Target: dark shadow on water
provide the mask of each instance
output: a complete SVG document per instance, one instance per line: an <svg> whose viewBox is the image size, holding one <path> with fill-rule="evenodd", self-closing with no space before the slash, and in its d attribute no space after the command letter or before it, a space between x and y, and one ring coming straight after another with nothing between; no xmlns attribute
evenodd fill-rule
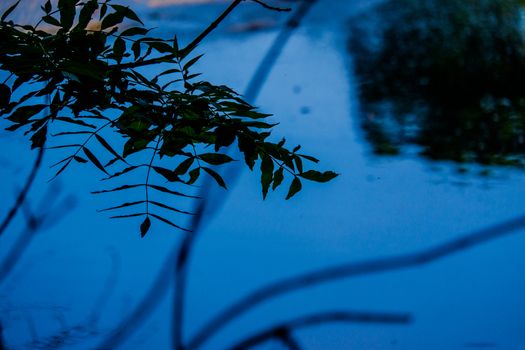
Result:
<svg viewBox="0 0 525 350"><path fill-rule="evenodd" d="M400 154L407 145L418 145L423 155L431 159L473 162L489 165L510 165L521 166L525 149L525 50L522 17L523 9L516 0L393 0L381 6L367 18L355 18L351 20L351 35L349 49L353 55L355 72L358 76L362 127L376 154Z"/></svg>

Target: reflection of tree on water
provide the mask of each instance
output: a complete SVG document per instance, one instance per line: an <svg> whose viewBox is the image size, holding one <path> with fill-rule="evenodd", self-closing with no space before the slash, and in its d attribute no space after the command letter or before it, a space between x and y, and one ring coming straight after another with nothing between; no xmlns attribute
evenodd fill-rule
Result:
<svg viewBox="0 0 525 350"><path fill-rule="evenodd" d="M457 161L472 161L488 164L517 164L525 151L525 85L522 78L525 72L525 48L521 28L520 12L517 0L394 0L383 6L374 15L378 25L355 25L349 47L355 55L355 69L361 82L360 91L363 108L363 126L377 153L390 154L398 153L402 145L411 143L421 145L426 156L436 159L449 159Z"/></svg>

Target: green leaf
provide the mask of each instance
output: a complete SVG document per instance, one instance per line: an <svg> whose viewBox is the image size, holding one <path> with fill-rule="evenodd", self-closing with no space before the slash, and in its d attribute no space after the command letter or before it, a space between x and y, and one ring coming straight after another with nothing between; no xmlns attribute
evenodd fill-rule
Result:
<svg viewBox="0 0 525 350"><path fill-rule="evenodd" d="M226 184L222 178L218 173L211 169L206 167L202 167L202 169L206 171L211 177L213 177L217 184L225 189L227 188L226 185Z"/></svg>
<svg viewBox="0 0 525 350"><path fill-rule="evenodd" d="M140 226L140 229L141 237L144 237L149 230L151 225L151 222L148 216L147 216Z"/></svg>
<svg viewBox="0 0 525 350"><path fill-rule="evenodd" d="M260 165L261 175L261 179L263 199L265 199L267 195L270 185L273 179L273 172L274 166L273 161L269 155L265 154L262 158L261 167Z"/></svg>
<svg viewBox="0 0 525 350"><path fill-rule="evenodd" d="M299 174L300 177L313 181L323 183L327 182L333 179L338 176L338 174L332 171L321 172L313 170L310 170Z"/></svg>
<svg viewBox="0 0 525 350"><path fill-rule="evenodd" d="M302 189L302 185L300 180L296 177L295 177L292 182L289 189L288 193L286 197L286 200L288 200L292 197L298 192Z"/></svg>
<svg viewBox="0 0 525 350"><path fill-rule="evenodd" d="M200 159L209 164L214 165L220 165L233 161L233 159L229 156L225 154L215 153L206 153L198 156Z"/></svg>
<svg viewBox="0 0 525 350"><path fill-rule="evenodd" d="M7 17L12 13L19 4L21 0L18 0L18 1L8 8L2 15L0 19L1 22L4 22Z"/></svg>
<svg viewBox="0 0 525 350"><path fill-rule="evenodd" d="M101 163L96 157L87 147L83 147L83 150L85 154L92 163L98 168L106 174L109 175L109 174Z"/></svg>

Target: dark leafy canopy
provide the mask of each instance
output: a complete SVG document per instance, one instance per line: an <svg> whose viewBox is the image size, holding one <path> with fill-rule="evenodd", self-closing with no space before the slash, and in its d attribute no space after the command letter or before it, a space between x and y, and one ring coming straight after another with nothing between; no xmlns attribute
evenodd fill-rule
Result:
<svg viewBox="0 0 525 350"><path fill-rule="evenodd" d="M151 207L186 213L163 203L151 201L149 190L187 197L191 196L152 183L153 175L181 186L194 184L204 172L226 189L226 183L213 168L234 160L220 151L235 143L243 156L246 164L251 170L260 161L262 191L265 198L270 187L275 190L283 182L284 174L290 174L292 180L287 199L301 189L301 179L325 182L337 176L334 172L303 171L303 160L317 162L315 158L298 153L299 147L289 151L284 142L274 143L267 140L274 125L265 121L269 115L259 112L228 87L195 80L198 75L189 71L201 56L186 59L194 48L179 49L177 39L169 40L148 36L149 31L130 8L103 1L58 0L56 9L49 0L42 5L43 16L35 26L16 24L8 19L18 2L4 13L0 22L0 70L9 76L0 85L0 115L11 122L7 130L23 130L30 138L32 148L44 147L47 138L51 135L58 140L66 139L75 141L50 147L69 150L71 154L56 164L58 175L73 163L90 163L112 179L141 170L146 172L144 183L128 184L96 193L122 191L139 187L144 189L144 198L112 207L106 210L143 207L129 214L112 216L116 218L146 216L139 229L144 236L151 226L150 216L175 227L182 228L166 218L151 212ZM159 63L167 69L152 77L143 75L138 68ZM145 164L132 165L131 155L146 155L148 160ZM107 137L109 131L121 135L123 142ZM109 162L102 162L102 151L112 158ZM49 103L42 103L45 96L49 96Z"/></svg>

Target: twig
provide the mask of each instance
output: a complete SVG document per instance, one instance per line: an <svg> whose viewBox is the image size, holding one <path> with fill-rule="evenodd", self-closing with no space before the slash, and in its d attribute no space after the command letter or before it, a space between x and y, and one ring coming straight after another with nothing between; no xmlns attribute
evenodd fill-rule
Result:
<svg viewBox="0 0 525 350"><path fill-rule="evenodd" d="M276 7L269 5L264 2L260 0L250 0L262 6L267 9L280 12L287 12L291 11L291 8L284 8Z"/></svg>
<svg viewBox="0 0 525 350"><path fill-rule="evenodd" d="M205 325L189 343L187 349L192 350L197 349L215 334L233 320L246 312L267 301L288 293L298 291L312 286L345 278L411 268L428 264L448 256L515 232L525 227L525 215L446 242L421 251L384 258L368 260L363 262L342 264L293 277L272 283L255 291L232 305L220 313Z"/></svg>
<svg viewBox="0 0 525 350"><path fill-rule="evenodd" d="M327 312L317 313L301 317L284 322L257 333L239 342L233 346L228 348L232 350L241 350L250 348L263 343L273 338L279 338L283 339L290 338L291 332L304 328L332 323L369 323L392 324L405 324L410 323L411 319L410 314L388 313L353 312L337 311Z"/></svg>
<svg viewBox="0 0 525 350"><path fill-rule="evenodd" d="M255 101L271 70L275 64L277 59L288 42L288 40L310 10L317 0L304 0L298 9L287 21L284 27L272 44L272 45L263 58L256 71L249 83L244 95L245 99L249 102Z"/></svg>
<svg viewBox="0 0 525 350"><path fill-rule="evenodd" d="M192 52L203 39L210 34L213 30L217 28L220 23L244 0L234 0L224 12L220 15L200 34L191 42L183 49L178 53L169 54L159 57L141 61L119 64L109 66L110 69L113 68L123 69L134 68L153 64L165 62L176 58L183 59Z"/></svg>
<svg viewBox="0 0 525 350"><path fill-rule="evenodd" d="M74 207L69 200L67 196L64 200L55 207L46 211L45 209L40 209L40 211L45 213L36 216L28 210L27 211L26 227L17 239L5 257L0 263L0 285L4 282L25 252L28 248L38 232L43 229L45 224L49 225L51 224L50 219L53 213L59 212L61 214L57 217L60 219L64 217L66 212ZM55 192L47 201L43 201L45 206L50 207L53 203L53 199L58 198Z"/></svg>
<svg viewBox="0 0 525 350"><path fill-rule="evenodd" d="M188 270L188 259L201 224L205 207L205 200L198 202L198 206L192 219L192 222L190 226L193 233L185 236L178 252L176 265L174 273L175 273L174 299L173 308L173 320L172 345L174 350L183 350L184 348L183 330L185 293ZM200 190L205 194L207 190Z"/></svg>
<svg viewBox="0 0 525 350"><path fill-rule="evenodd" d="M23 188L19 193L15 202L2 222L0 226L0 237L12 221L16 215L18 211L24 202L37 174L40 167L41 167L42 161L45 151L43 146L38 149L37 156L34 163L31 171L27 179Z"/></svg>
<svg viewBox="0 0 525 350"><path fill-rule="evenodd" d="M175 278L173 320L172 344L174 348L180 347L184 348L183 333L184 297L187 269L187 262L193 245L201 227L205 209L204 204L207 200L203 200L198 205L190 227L192 234L185 237L179 248L175 248L169 256L151 287L132 313L119 324L109 337L102 341L96 349L103 349L108 350L116 348L125 341L153 311L160 303L170 285L169 278L176 272ZM271 67L260 67L276 60L263 59L257 71L258 73L250 80L251 102L255 99L266 79L260 79L261 71L267 74L271 71ZM295 28L305 15L295 16L282 30L290 33L286 35L279 35L276 40L287 40L291 33L291 28ZM199 197L203 198L207 197L209 186L203 185ZM281 50L272 50L272 55L280 54ZM304 3L303 7L311 8L311 4ZM274 43L274 46L285 45L282 43ZM229 6L237 5L237 1ZM289 23L295 23L294 27ZM174 262L175 257L179 257ZM197 42L196 38L193 42Z"/></svg>

